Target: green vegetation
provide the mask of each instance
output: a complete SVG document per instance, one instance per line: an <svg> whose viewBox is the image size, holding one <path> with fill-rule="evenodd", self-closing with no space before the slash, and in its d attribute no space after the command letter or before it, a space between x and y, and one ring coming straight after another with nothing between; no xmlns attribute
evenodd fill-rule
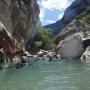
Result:
<svg viewBox="0 0 90 90"><path fill-rule="evenodd" d="M78 16L77 17L79 21L83 23L90 24L90 11L87 11L83 13Z"/></svg>
<svg viewBox="0 0 90 90"><path fill-rule="evenodd" d="M64 37L70 36L77 32L83 32L83 33L86 38L87 34L87 31L90 31L90 5L86 5L88 6L84 6L86 7L86 11L77 16L74 20L73 20L63 29L61 31L59 35L56 39L56 43L57 43L61 40L66 38Z"/></svg>
<svg viewBox="0 0 90 90"><path fill-rule="evenodd" d="M41 28L40 28L37 33L35 38L34 45L37 47L44 49L49 49L53 48L55 44L53 43L55 43L55 39L53 35L53 31L49 29Z"/></svg>
<svg viewBox="0 0 90 90"><path fill-rule="evenodd" d="M85 32L90 31L90 6L87 6L87 10L83 13L78 16L77 17L79 22L80 20L80 23L84 23L86 27L86 28L79 30L82 32L87 33Z"/></svg>

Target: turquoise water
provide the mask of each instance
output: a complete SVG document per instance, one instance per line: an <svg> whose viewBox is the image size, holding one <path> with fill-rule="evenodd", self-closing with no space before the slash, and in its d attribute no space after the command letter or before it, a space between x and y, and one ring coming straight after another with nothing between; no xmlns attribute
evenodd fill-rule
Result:
<svg viewBox="0 0 90 90"><path fill-rule="evenodd" d="M33 65L28 66L20 69L13 68L5 69L0 71L0 90L90 90L90 64L84 64L78 61L74 61L75 60L71 61L66 61L54 62L50 62L50 63L46 61L44 61L34 62Z"/></svg>

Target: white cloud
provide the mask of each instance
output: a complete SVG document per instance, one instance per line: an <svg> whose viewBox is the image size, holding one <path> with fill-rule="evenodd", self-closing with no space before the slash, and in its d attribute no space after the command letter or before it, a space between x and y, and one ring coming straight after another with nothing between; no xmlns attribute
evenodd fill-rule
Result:
<svg viewBox="0 0 90 90"><path fill-rule="evenodd" d="M71 3L67 0L42 0L41 2L41 6L44 8L51 10L55 9L62 10L67 8L70 4Z"/></svg>
<svg viewBox="0 0 90 90"><path fill-rule="evenodd" d="M50 20L45 21L49 24L52 23L56 22L52 20Z"/></svg>
<svg viewBox="0 0 90 90"><path fill-rule="evenodd" d="M63 17L64 13L62 13L58 15L58 19L61 19Z"/></svg>
<svg viewBox="0 0 90 90"><path fill-rule="evenodd" d="M38 3L40 7L40 13L39 18L40 16L40 22L41 20L42 24L48 24L53 23L59 19L61 19L65 10L65 9L72 3L68 1L70 0L38 0ZM48 14L49 10L53 11L52 10L56 13L58 13L54 11L55 9L60 10L60 15L57 16L57 20L56 18L55 21L54 21L50 19L51 20L46 20L45 14L46 15L47 14ZM61 14L61 12L62 12L62 13ZM47 16L48 16L49 15L47 15Z"/></svg>

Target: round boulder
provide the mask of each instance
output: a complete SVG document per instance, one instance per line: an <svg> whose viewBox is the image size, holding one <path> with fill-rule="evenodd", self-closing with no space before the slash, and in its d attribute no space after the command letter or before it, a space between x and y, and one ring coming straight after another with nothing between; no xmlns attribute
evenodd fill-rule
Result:
<svg viewBox="0 0 90 90"><path fill-rule="evenodd" d="M61 56L61 58L70 59L68 58L72 59L75 58L79 58L82 54L84 50L83 46L83 42L81 38L80 39L80 35L75 34L71 36L70 36L63 40L62 40L58 46L60 46L58 48L58 52L57 50L58 54L62 55Z"/></svg>

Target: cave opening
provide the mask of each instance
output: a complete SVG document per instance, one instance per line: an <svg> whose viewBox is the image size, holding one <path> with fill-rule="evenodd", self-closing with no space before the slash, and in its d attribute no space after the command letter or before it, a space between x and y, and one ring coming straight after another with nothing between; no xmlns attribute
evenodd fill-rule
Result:
<svg viewBox="0 0 90 90"><path fill-rule="evenodd" d="M83 41L83 46L85 50L89 45L90 47L90 39L87 39Z"/></svg>

